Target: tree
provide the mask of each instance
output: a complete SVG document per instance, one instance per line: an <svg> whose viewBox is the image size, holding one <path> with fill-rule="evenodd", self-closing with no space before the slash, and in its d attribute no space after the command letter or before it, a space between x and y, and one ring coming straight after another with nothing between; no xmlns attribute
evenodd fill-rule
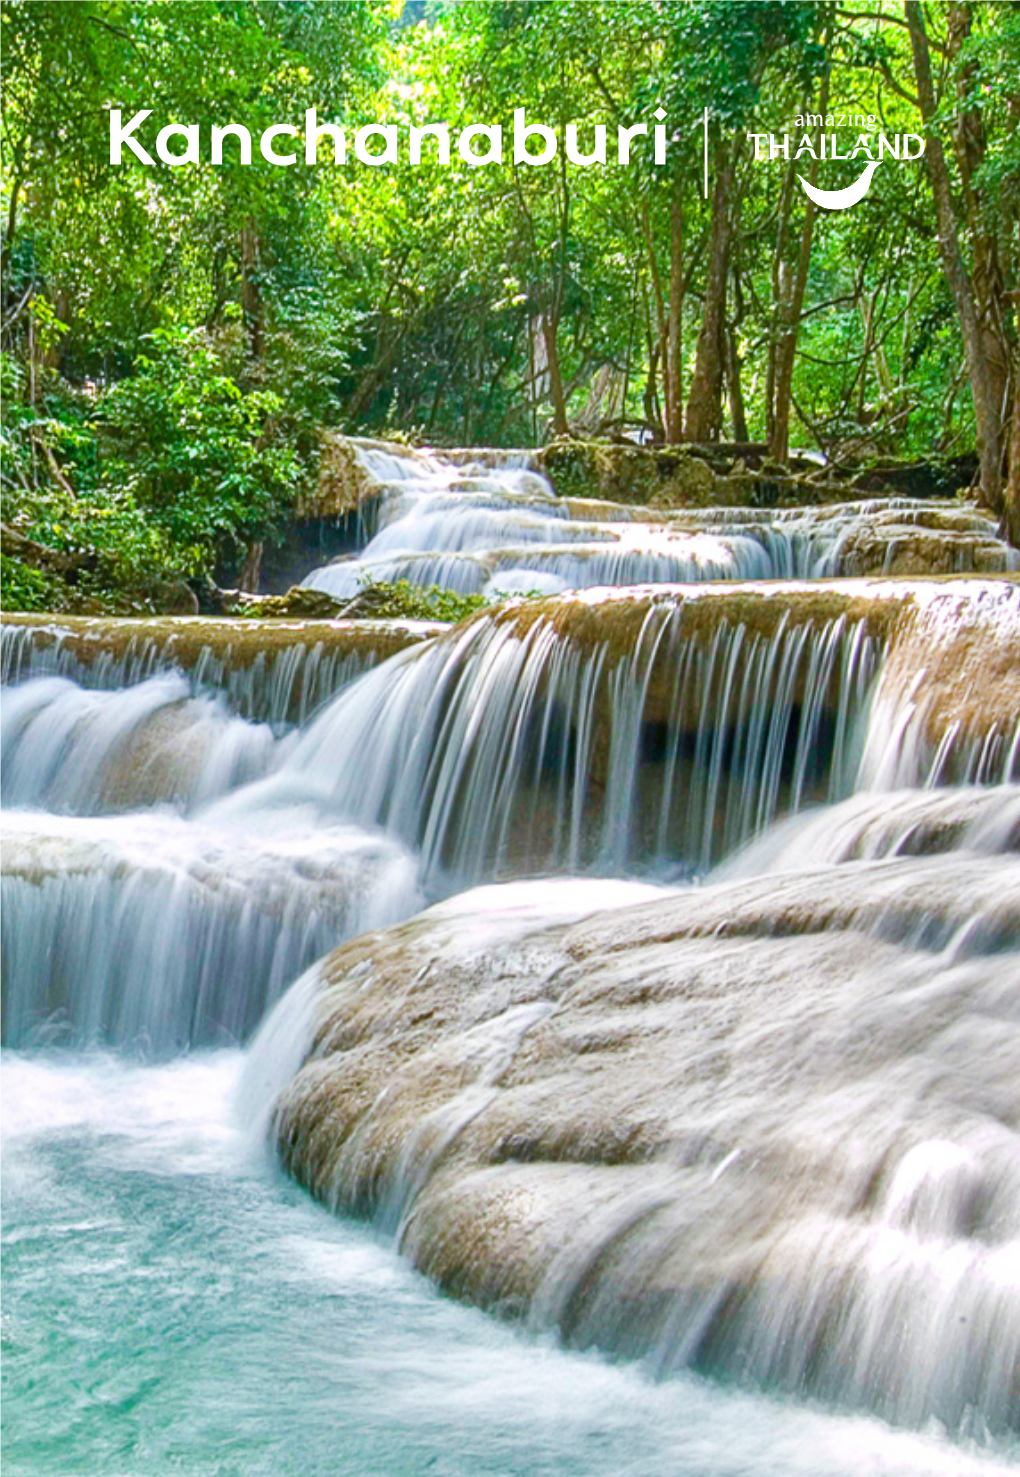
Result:
<svg viewBox="0 0 1020 1477"><path fill-rule="evenodd" d="M966 354L978 428L978 447L981 458L982 489L987 505L994 508L998 499L999 454L990 379L982 355L981 335L972 282L962 259L949 170L941 139L935 127L937 108L932 77L929 46L920 5L916 0L908 0L906 7L921 112L927 131L926 162L931 182L938 222L938 242L944 271L957 306Z"/></svg>
<svg viewBox="0 0 1020 1477"><path fill-rule="evenodd" d="M921 9L884 0L819 0L795 5L689 0L429 4L395 14L385 5L194 0L185 13L174 0L85 0L75 5L4 0L3 342L29 415L11 431L27 458L17 466L36 490L92 489L102 407L166 332L204 343L243 397L267 390L282 404L276 423L309 475L318 423L376 432L395 428L439 441L518 443L572 430L763 441L780 460L802 439L840 459L892 452L957 455L979 445L983 497L998 510L1015 506L1017 219L1020 214L1020 8L958 1ZM316 107L320 123L397 123L403 142L398 165L335 164L323 142L318 167L275 168L260 159L175 168L107 165L107 108L154 108L140 134L148 149L162 122L245 123L253 132ZM925 131L932 140L926 166L881 167L867 196L851 212L820 212L802 195L793 162L755 163L745 137L824 105L827 96L877 118L888 133ZM516 107L560 134L555 164L443 165L430 143L413 166L405 149L408 124L509 124ZM649 139L637 141L630 165L580 166L563 155L565 125L577 123L583 149L597 128L649 123L666 112L666 161L653 164ZM712 140L711 199L701 189L704 108ZM830 184L856 166L824 163L816 177ZM258 539L238 552L253 580Z"/></svg>

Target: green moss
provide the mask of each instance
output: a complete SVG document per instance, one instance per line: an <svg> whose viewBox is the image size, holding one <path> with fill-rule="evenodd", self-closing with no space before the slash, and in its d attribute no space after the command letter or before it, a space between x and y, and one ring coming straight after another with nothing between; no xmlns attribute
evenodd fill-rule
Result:
<svg viewBox="0 0 1020 1477"><path fill-rule="evenodd" d="M379 493L379 486L359 462L351 442L338 432L323 430L320 435L318 476L314 488L305 490L296 503L294 516L298 522L339 519L355 511Z"/></svg>
<svg viewBox="0 0 1020 1477"><path fill-rule="evenodd" d="M342 600L318 590L295 586L283 596L245 597L230 609L230 615L244 619L369 619L437 621L455 623L483 608L487 603L482 595L461 595L439 586L419 587L406 580L394 582L367 581L355 596Z"/></svg>
<svg viewBox="0 0 1020 1477"><path fill-rule="evenodd" d="M3 625L29 627L33 645L42 650L58 643L86 666L106 655L118 660L146 648L148 642L159 648L165 658L188 670L208 656L218 659L232 671L248 668L260 657L269 659L297 647L339 654L361 652L381 660L426 638L431 632L377 622L302 620L263 620L214 617L159 617L135 618L52 615L41 617L4 613Z"/></svg>
<svg viewBox="0 0 1020 1477"><path fill-rule="evenodd" d="M548 445L539 453L539 462L542 470L549 478L558 494L565 497L584 497L589 498L598 496L601 482L601 469L599 463L599 447L594 443L559 440Z"/></svg>
<svg viewBox="0 0 1020 1477"><path fill-rule="evenodd" d="M679 447L657 448L615 443L562 440L551 443L539 455L539 463L561 497L594 498L630 506L641 505L664 507L699 506L728 501L725 487L705 459Z"/></svg>
<svg viewBox="0 0 1020 1477"><path fill-rule="evenodd" d="M283 595L259 597L231 591L230 598L224 597L224 610L230 616L248 620L332 620L343 615L346 603L322 591L301 586L293 586Z"/></svg>
<svg viewBox="0 0 1020 1477"><path fill-rule="evenodd" d="M739 507L775 507L812 506L843 500L854 494L852 486L836 479L817 480L817 473L805 476L767 458L755 472L724 448L688 445L659 447L607 442L563 439L552 442L538 453L538 464L561 496L577 500L592 499L634 507L662 510L716 506Z"/></svg>
<svg viewBox="0 0 1020 1477"><path fill-rule="evenodd" d="M882 641L889 639L912 601L910 589L897 587L894 592L882 593L883 581L875 580L866 586L845 582L821 582L803 587L773 588L767 585L729 585L666 587L660 591L626 595L595 601L556 595L507 606L496 618L512 626L522 639L539 622L553 626L560 638L583 650L602 649L610 666L631 659L651 609L674 607L681 611L679 629L685 637L709 646L721 626L743 626L750 635L770 640L781 627L810 625L818 629L842 616L852 625L862 621L871 635Z"/></svg>

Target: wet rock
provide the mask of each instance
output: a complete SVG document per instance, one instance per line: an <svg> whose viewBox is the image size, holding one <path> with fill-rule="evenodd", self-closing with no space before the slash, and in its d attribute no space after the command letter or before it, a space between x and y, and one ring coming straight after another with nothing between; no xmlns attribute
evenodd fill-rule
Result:
<svg viewBox="0 0 1020 1477"><path fill-rule="evenodd" d="M285 594L277 596L248 594L240 591L224 591L224 610L226 614L267 619L271 618L325 620L333 619L343 613L345 603L320 590L294 585Z"/></svg>
<svg viewBox="0 0 1020 1477"><path fill-rule="evenodd" d="M485 1306L557 1328L571 1343L648 1357L659 1371L686 1365L871 1408L895 1422L961 1424L977 1412L993 1433L1017 1428L1020 1402L1011 1372L1020 1340L1020 1295L1007 1270L1020 1221L1020 1097L1016 954L1002 952L1020 938L1020 859L959 854L843 865L707 887L636 907L604 910L572 925L553 917L556 883L533 884L530 921L521 886L466 895L391 931L346 945L321 964L311 1046L302 1069L276 1103L274 1135L285 1168L327 1205L374 1218L440 1287Z"/></svg>
<svg viewBox="0 0 1020 1477"><path fill-rule="evenodd" d="M398 621L334 621L285 618L125 617L51 616L5 613L2 620L3 682L15 682L42 675L67 677L88 687L115 687L136 683L163 671L185 672L196 691L216 686L235 710L247 718L277 722L303 721L346 683L397 652L433 636L445 628L437 623Z"/></svg>
<svg viewBox="0 0 1020 1477"><path fill-rule="evenodd" d="M337 520L355 511L376 495L380 488L358 459L349 439L334 430L322 430L320 437L321 460L315 492L302 498L295 511L296 521Z"/></svg>
<svg viewBox="0 0 1020 1477"><path fill-rule="evenodd" d="M995 522L971 507L951 506L876 508L854 526L850 524L838 542L838 557L841 571L849 576L883 574L911 577L960 573L1002 573L1017 568L1018 556L999 536Z"/></svg>
<svg viewBox="0 0 1020 1477"><path fill-rule="evenodd" d="M1020 581L1005 578L997 580L945 580L939 598L930 599L931 584L918 581L903 585L918 592L890 644L873 703L862 771L868 783L877 788L903 782L902 776L916 765L927 784L967 783L1007 774L1020 753Z"/></svg>

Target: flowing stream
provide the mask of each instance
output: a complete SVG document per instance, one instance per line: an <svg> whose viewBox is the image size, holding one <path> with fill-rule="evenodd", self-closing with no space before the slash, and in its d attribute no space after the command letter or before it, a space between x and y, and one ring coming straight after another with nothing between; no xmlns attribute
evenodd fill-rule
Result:
<svg viewBox="0 0 1020 1477"><path fill-rule="evenodd" d="M358 454L378 493L371 504L373 535L358 557L344 557L310 572L302 583L343 599L355 595L366 580L438 584L461 593L553 593L596 586L743 579L789 579L878 572L894 563L901 544L928 529L937 530L950 557L935 572L1016 569L1020 557L995 539L993 524L981 514L936 501L900 498L854 502L830 507L775 510L709 507L672 515L651 509L556 497L547 481L529 466L527 454L509 458L491 454L451 463L428 453L366 444ZM862 541L871 543L871 563L862 563Z"/></svg>
<svg viewBox="0 0 1020 1477"><path fill-rule="evenodd" d="M337 1221L259 1160L233 1108L241 1058L229 1051L148 1067L106 1056L8 1055L4 1065L4 1457L16 1473L213 1477L407 1477L418 1473L498 1477L682 1477L844 1477L958 1477L1007 1469L984 1453L857 1419L726 1390L690 1376L657 1385L636 1369L561 1351L435 1295L379 1238L355 1223Z"/></svg>
<svg viewBox="0 0 1020 1477"><path fill-rule="evenodd" d="M994 1037L971 1025L957 1075L989 1080L961 1106L912 1080L909 1032L866 1105L888 1142L907 1152L915 1140L897 1092L937 1101L946 1170L914 1167L888 1192L933 1217L939 1254L923 1249L956 1339L941 1376L904 1407L884 1403L873 1376L890 1358L882 1299L866 1304L877 1351L859 1382L781 1376L745 1306L719 1358L680 1357L676 1329L651 1361L613 1363L596 1350L642 1354L631 1334L603 1338L595 1299L584 1349L564 1347L550 1331L587 1273L564 1252L527 1331L445 1298L398 1255L392 1237L406 1209L335 1218L282 1174L266 1147L273 1104L303 1060L318 959L343 942L436 906L452 972L467 951L530 960L529 930L613 926L617 911L674 899L678 907L744 906L734 889L787 885L790 899L883 887L898 901L861 924L860 1021L883 1021L927 982L933 1012L966 995L969 1021L1016 1020L1015 860L1020 841L1020 714L985 713L965 685L942 712L914 678L953 665L960 628L1020 640L1016 585L976 580L906 592L896 584L826 583L869 511L705 514L698 528L643 521L607 506L570 507L520 460L456 461L362 449L382 494L361 555L310 573L307 582L347 595L366 574L491 592L547 590L553 599L501 607L449 632L426 629L334 649L298 638L244 663L181 624L165 642L141 635L123 650L22 625L5 627L3 937L4 1454L12 1472L102 1477L452 1474L716 1477L997 1473L1020 1458L1009 1363L1020 1358L1020 1137L991 1090ZM471 1038L490 1072L548 1012L544 1005ZM883 1241L839 1233L843 1271L864 1298ZM996 1360L990 1395L955 1396L954 1369ZM974 1190L951 1146L966 1119L966 1145L996 1193ZM783 1308L788 1329L816 1294L796 1274ZM400 1161L416 1196L426 1185L409 1148ZM473 1089L452 1107L459 1129L475 1112ZM990 876L1006 922L985 917ZM744 1051L766 1050L749 1015ZM836 922L807 928L821 950ZM785 923L760 955L781 957ZM750 1098L733 1112L765 1122ZM346 1205L341 1168L329 1200ZM515 879L554 876L529 893Z"/></svg>

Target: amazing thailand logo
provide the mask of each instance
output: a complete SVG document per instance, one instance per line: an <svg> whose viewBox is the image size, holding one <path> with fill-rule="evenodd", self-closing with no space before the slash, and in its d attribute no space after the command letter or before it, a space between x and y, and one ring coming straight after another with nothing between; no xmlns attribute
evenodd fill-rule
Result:
<svg viewBox="0 0 1020 1477"><path fill-rule="evenodd" d="M814 163L811 180L799 172L796 176L807 197L819 208L829 211L845 210L855 206L867 193L877 170L885 159L901 163L917 161L925 152L925 140L917 134L888 134L879 130L876 116L830 112L825 114L801 114L794 119L795 134L749 133L748 138L753 144L755 162L783 159L788 162L807 157ZM861 174L849 185L840 189L825 189L817 183L821 162L852 161L861 158L867 159ZM857 129L852 147L845 153L839 149L840 129L845 134L848 129Z"/></svg>

